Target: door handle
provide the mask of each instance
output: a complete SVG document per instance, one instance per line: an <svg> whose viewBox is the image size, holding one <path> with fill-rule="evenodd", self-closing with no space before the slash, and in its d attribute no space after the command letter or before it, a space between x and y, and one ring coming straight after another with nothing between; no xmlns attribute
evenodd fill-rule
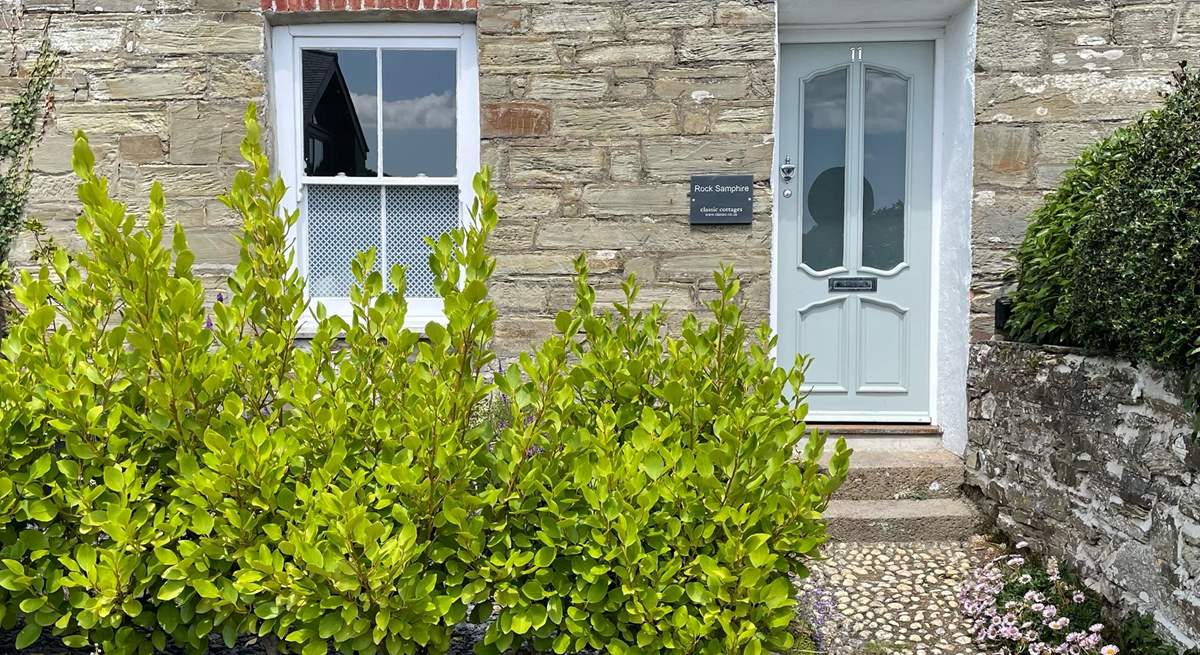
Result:
<svg viewBox="0 0 1200 655"><path fill-rule="evenodd" d="M784 163L780 166L779 170L784 183L789 183L793 178L797 167L791 163L791 157L787 156Z"/></svg>

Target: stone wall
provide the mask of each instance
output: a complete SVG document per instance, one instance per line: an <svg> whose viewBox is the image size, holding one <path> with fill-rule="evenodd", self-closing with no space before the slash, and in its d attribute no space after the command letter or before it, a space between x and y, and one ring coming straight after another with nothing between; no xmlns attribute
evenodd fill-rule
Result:
<svg viewBox="0 0 1200 655"><path fill-rule="evenodd" d="M186 224L197 259L197 270L217 283L236 261L238 250L232 231L236 222L215 198L229 182L240 160L241 116L248 101L264 101L264 26L257 0L24 0L23 9L8 14L9 37L3 44L8 73L0 86L6 97L20 87L44 32L61 57L47 133L32 162L35 173L28 214L44 221L59 242L74 245L75 180L70 167L72 135L76 129L85 129L95 150L98 170L108 176L117 195L137 209L146 205L151 180L160 179L167 190L169 219ZM14 257L19 261L27 255L28 240L18 244Z"/></svg>
<svg viewBox="0 0 1200 655"><path fill-rule="evenodd" d="M165 183L170 217L186 224L201 270L217 285L236 258L235 221L216 199L240 163L241 113L250 100L265 105L267 21L478 20L484 161L493 167L502 200L502 220L494 241L499 273L495 286L502 342L515 349L549 331L555 311L570 304L573 256L586 251L603 299L616 299L623 275L636 272L646 285L644 300L666 300L670 309L698 309L711 289L710 273L726 260L744 274L745 300L755 319L766 318L769 304L771 197L767 187L771 168L774 71L774 6L772 0L493 0L446 0L27 0L6 51L11 70L3 88L16 89L45 29L63 58L48 135L37 154L30 214L46 221L57 238L71 244L76 206L70 163L71 133L80 127L89 133L101 172L111 177L118 196L135 207L143 206L152 179ZM754 221L751 226L688 227L686 182L690 173L751 172L757 181Z"/></svg>
<svg viewBox="0 0 1200 655"><path fill-rule="evenodd" d="M1027 540L1045 554L1059 556L1084 575L1089 585L1117 605L1155 616L1162 633L1190 647L1200 641L1200 447L1190 438L1191 413L1182 407L1179 379L1109 358L1084 357L1071 351L994 341L973 346L969 382L968 485L974 487L1001 530L1015 539Z"/></svg>
<svg viewBox="0 0 1200 655"><path fill-rule="evenodd" d="M501 312L500 331L505 342L518 345L549 331L554 313L570 304L572 259L585 250L603 300L618 299L620 279L633 272L645 283L644 300L666 300L670 309L697 309L709 296L712 272L723 262L732 263L743 276L746 303L755 319L765 319L768 312L772 202L768 187L773 150L774 8L772 0L580 0L559 3L542 0L499 0L481 3L479 22L484 161L496 170L503 218L494 244L500 276L494 288ZM753 225L689 227L687 181L693 172L751 172L757 182Z"/></svg>
<svg viewBox="0 0 1200 655"><path fill-rule="evenodd" d="M1011 264L1011 253L1023 237L1028 217L1083 147L1158 102L1158 95L1176 62L1190 58L1195 65L1200 39L1200 2L1177 0L979 0L977 73L975 201L973 211L974 275L972 289L972 333L976 340L991 337L994 300L1001 287L1001 275Z"/></svg>

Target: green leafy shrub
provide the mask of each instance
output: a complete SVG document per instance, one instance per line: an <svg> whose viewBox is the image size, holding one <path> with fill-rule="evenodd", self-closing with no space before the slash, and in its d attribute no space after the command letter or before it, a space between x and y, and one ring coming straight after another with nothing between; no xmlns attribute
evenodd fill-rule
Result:
<svg viewBox="0 0 1200 655"><path fill-rule="evenodd" d="M1200 74L1181 65L1163 107L1145 114L1086 151L1034 216L1018 254L1018 277L1010 333L1017 339L1082 346L1177 370L1186 370L1196 365L1190 355L1200 335L1200 147Z"/></svg>
<svg viewBox="0 0 1200 655"><path fill-rule="evenodd" d="M709 304L716 320L706 325L688 316L678 337L665 336L661 306L634 313L637 285L631 280L614 311L596 314L584 259L578 259L577 305L556 318L559 334L497 380L511 404L512 425L498 436L496 448L501 498L490 517L488 573L500 612L485 641L498 653L526 640L539 649L562 653L590 646L611 653L751 653L784 650L792 644L788 627L795 610L790 575L806 575L805 561L825 540L819 514L845 476L849 452L839 443L827 474L816 465L826 441L817 434L807 441L800 466L789 461L804 437L803 360L788 373L769 357L775 341L765 326L752 335L735 300L740 287L729 268L715 275L717 298Z"/></svg>
<svg viewBox="0 0 1200 655"><path fill-rule="evenodd" d="M481 244L495 221L495 199L482 176L474 209L480 231L456 231L438 240L433 257L448 315L447 327L428 330L426 342L401 329L405 308L401 291L385 293L370 252L356 259L355 313L350 321L325 316L309 350L296 347L297 321L306 309L285 236L297 216L278 217L283 185L271 179L252 113L248 113L248 133L242 149L252 170L239 172L224 202L242 214L241 262L229 282L233 296L209 317L182 228L165 240L162 189L155 185L144 227L108 194L107 182L94 174L86 139L78 136L74 158L84 212L78 227L87 248L73 257L59 251L52 266L24 276L15 294L26 312L3 345L0 428L8 454L0 480L0 558L6 624L24 621L18 647L49 629L70 645L103 644L107 652L148 652L170 641L200 649L214 631L231 644L240 633L271 635L307 654L323 653L329 640L344 652L408 653L446 648L450 629L486 591L476 565L484 535L477 509L487 434L469 425L471 411L489 389L481 374L495 311L483 298L492 263ZM395 288L403 290L403 273L392 271Z"/></svg>
<svg viewBox="0 0 1200 655"><path fill-rule="evenodd" d="M688 318L680 337L664 337L661 308L633 313L634 284L614 313L598 313L581 263L576 306L558 317L559 333L499 376L490 375L496 311L486 292L494 262L484 247L497 218L487 171L475 177L474 229L453 231L434 242L431 262L447 320L418 334L405 329L404 270L389 271L390 292L371 251L354 258L353 316L342 318L313 309L319 326L306 348L296 344L298 320L309 311L286 238L298 216L281 212L282 183L271 179L251 106L242 151L249 165L222 200L243 217L240 262L228 283L231 295L209 308L182 227L167 235L162 188L154 185L146 217L132 216L96 174L86 139L78 134L73 159L80 182L82 252L59 252L39 271L23 273L14 293L22 311L0 351L0 559L0 628L22 627L16 645L24 648L48 632L72 647L102 646L106 653L151 653L172 643L199 652L215 634L231 645L241 635L260 635L292 653L445 653L453 627L469 618L494 619L485 652L526 641L564 653L601 645L611 652L754 653L787 644L793 593L790 580L826 538L820 512L845 475L849 453L840 441L827 471L817 465L825 438L811 435L797 464L790 461L805 436L802 363L788 372L771 363L769 331L750 332L733 300L739 289L729 270L719 273L713 323ZM505 393L508 421L495 417L497 392Z"/></svg>

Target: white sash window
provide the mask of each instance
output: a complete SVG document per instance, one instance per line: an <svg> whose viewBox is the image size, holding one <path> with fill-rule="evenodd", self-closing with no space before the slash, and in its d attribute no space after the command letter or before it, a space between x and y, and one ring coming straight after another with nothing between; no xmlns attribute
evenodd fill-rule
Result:
<svg viewBox="0 0 1200 655"><path fill-rule="evenodd" d="M276 165L289 189L285 203L302 213L292 238L298 268L305 277L310 300L324 303L330 312L347 315L353 278L349 262L359 252L374 247L377 265L386 273L395 264L406 265L409 327L418 329L443 317L441 303L434 292L425 237L436 237L468 220L467 207L472 197L471 178L479 167L478 78L474 26L467 24L331 24L282 26L273 29L273 100L276 134Z"/></svg>

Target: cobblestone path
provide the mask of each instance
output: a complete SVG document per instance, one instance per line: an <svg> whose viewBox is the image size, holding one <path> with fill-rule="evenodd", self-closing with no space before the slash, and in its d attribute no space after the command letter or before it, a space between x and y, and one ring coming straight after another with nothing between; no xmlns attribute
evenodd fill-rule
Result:
<svg viewBox="0 0 1200 655"><path fill-rule="evenodd" d="M801 585L806 592L823 587L831 593L836 608L837 626L830 628L837 633L829 647L830 655L985 655L974 646L958 607L956 596L958 586L974 567L999 553L996 547L980 537L967 542L833 543L826 548L826 559L814 565L811 577Z"/></svg>

